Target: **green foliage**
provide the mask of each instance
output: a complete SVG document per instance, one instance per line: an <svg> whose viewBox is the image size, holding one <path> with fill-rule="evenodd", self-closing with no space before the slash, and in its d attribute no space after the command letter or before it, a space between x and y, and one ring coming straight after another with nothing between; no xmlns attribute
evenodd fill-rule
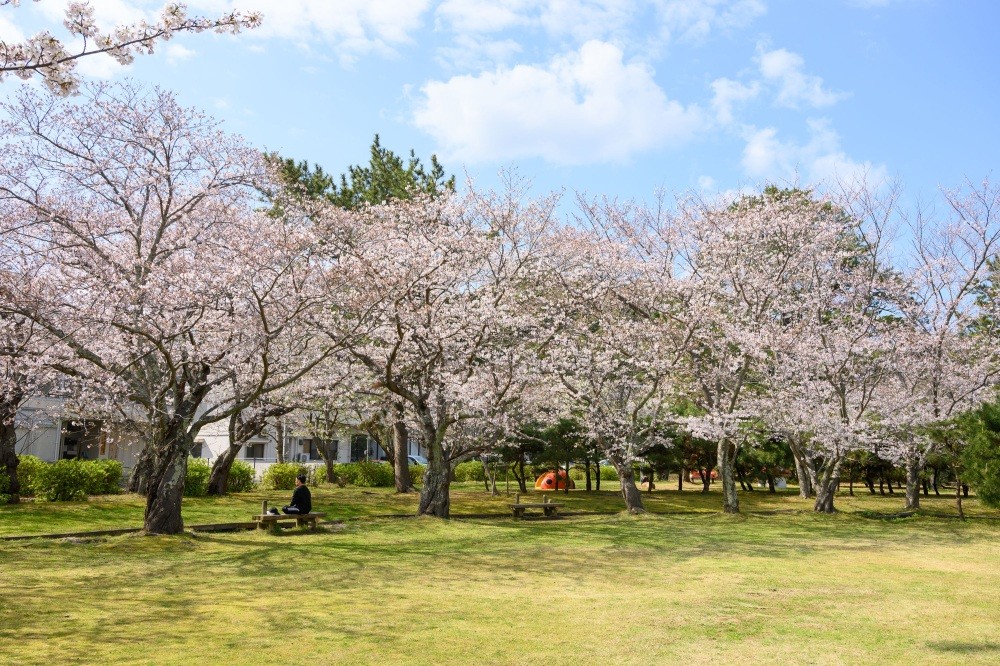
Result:
<svg viewBox="0 0 1000 666"><path fill-rule="evenodd" d="M618 481L618 474L614 467L610 465L602 465L600 469L600 477L602 481Z"/></svg>
<svg viewBox="0 0 1000 666"><path fill-rule="evenodd" d="M390 465L369 461L362 461L353 463L338 464L335 469L335 473L351 485L362 487L390 487L394 485L394 474Z"/></svg>
<svg viewBox="0 0 1000 666"><path fill-rule="evenodd" d="M35 494L35 490L37 479L41 469L48 464L39 457L31 455L21 455L19 458L19 464L17 468L17 475L20 485L20 496L31 496Z"/></svg>
<svg viewBox="0 0 1000 666"><path fill-rule="evenodd" d="M435 155L431 156L430 170L426 169L412 149L406 161L392 151L381 146L379 137L376 133L370 152L370 163L366 166L350 166L347 174L341 174L339 187L334 178L317 165L312 167L305 161L296 162L292 159L272 155L271 159L280 164L282 178L289 187L296 189L301 196L315 199L324 198L342 208L355 209L367 204L380 204L393 199L409 199L418 194L436 196L455 189L455 176L446 177L444 170Z"/></svg>
<svg viewBox="0 0 1000 666"><path fill-rule="evenodd" d="M481 461L477 460L471 460L458 464L454 469L454 477L457 482L483 482L485 479L485 470Z"/></svg>
<svg viewBox="0 0 1000 666"><path fill-rule="evenodd" d="M977 413L979 425L963 451L961 459L964 470L964 478L975 490L981 501L988 506L1000 508L1000 404L988 404L982 406Z"/></svg>
<svg viewBox="0 0 1000 666"><path fill-rule="evenodd" d="M117 494L121 492L123 469L121 462L111 459L102 459L84 462L89 467L88 476L90 480L90 484L87 489L87 495L100 495Z"/></svg>
<svg viewBox="0 0 1000 666"><path fill-rule="evenodd" d="M37 498L46 501L69 501L86 499L87 495L99 495L116 494L121 491L122 469L121 462L114 460L75 460L60 460L54 463L30 462L28 466L29 471L30 489Z"/></svg>
<svg viewBox="0 0 1000 666"><path fill-rule="evenodd" d="M262 481L263 488L269 490L292 490L295 486L295 480L298 475L303 474L310 476L311 469L305 465L294 463L275 463L269 467L263 476Z"/></svg>
<svg viewBox="0 0 1000 666"><path fill-rule="evenodd" d="M428 467L424 465L415 464L413 465L409 465L409 470L412 483L421 483Z"/></svg>
<svg viewBox="0 0 1000 666"><path fill-rule="evenodd" d="M201 497L207 495L208 482L212 468L206 459L189 457L187 462L187 466L183 494L187 497Z"/></svg>
<svg viewBox="0 0 1000 666"><path fill-rule="evenodd" d="M254 490L256 485L254 468L250 464L236 458L233 463L230 471L228 483L228 491L237 493L244 492L248 492Z"/></svg>

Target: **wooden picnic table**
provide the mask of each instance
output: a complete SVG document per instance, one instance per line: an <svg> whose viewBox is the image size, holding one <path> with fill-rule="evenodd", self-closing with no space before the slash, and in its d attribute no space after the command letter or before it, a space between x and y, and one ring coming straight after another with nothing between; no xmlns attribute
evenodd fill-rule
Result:
<svg viewBox="0 0 1000 666"><path fill-rule="evenodd" d="M556 515L559 509L564 504L551 502L544 494L542 497L543 502L520 502L520 494L515 494L515 502L509 504L515 518L523 518L526 510L531 509L541 509L546 517L550 517Z"/></svg>
<svg viewBox="0 0 1000 666"><path fill-rule="evenodd" d="M295 520L297 526L301 527L308 524L312 530L316 529L318 519L325 517L325 513L319 512L313 512L306 514L273 514L267 512L266 500L262 506L262 514L252 516L252 518L257 524L259 529L266 529L273 532L277 530L279 526L279 522L284 522Z"/></svg>

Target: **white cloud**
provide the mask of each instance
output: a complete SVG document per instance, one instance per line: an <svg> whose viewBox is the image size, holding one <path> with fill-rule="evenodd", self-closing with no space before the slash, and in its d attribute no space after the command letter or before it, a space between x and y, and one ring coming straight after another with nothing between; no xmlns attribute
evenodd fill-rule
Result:
<svg viewBox="0 0 1000 666"><path fill-rule="evenodd" d="M756 97L760 90L760 84L755 81L748 85L726 78L721 78L712 82L713 98L711 103L716 115L717 121L723 124L730 124L733 120L733 107L738 103L747 101Z"/></svg>
<svg viewBox="0 0 1000 666"><path fill-rule="evenodd" d="M714 178L706 175L703 175L698 178L697 183L700 190L706 191L710 191L715 189L717 184Z"/></svg>
<svg viewBox="0 0 1000 666"><path fill-rule="evenodd" d="M196 53L195 51L184 46L178 43L171 43L166 48L167 61L172 64L175 64L179 61L193 57Z"/></svg>
<svg viewBox="0 0 1000 666"><path fill-rule="evenodd" d="M552 0L545 4L540 17L540 23L549 34L561 36L568 35L581 42L593 39L603 39L622 35L633 18L640 13L637 3L632 0Z"/></svg>
<svg viewBox="0 0 1000 666"><path fill-rule="evenodd" d="M817 108L831 105L846 97L845 93L835 93L823 88L823 78L803 72L804 61L801 56L782 48L769 51L764 50L763 45L758 45L758 53L756 58L760 71L764 78L779 85L776 104L790 108L797 108L802 104Z"/></svg>
<svg viewBox="0 0 1000 666"><path fill-rule="evenodd" d="M575 52L555 58L545 66L525 65L426 83L421 89L423 97L414 113L415 124L435 138L448 158L473 162L538 157L557 163L575 164L623 161L635 153L666 145L676 145L690 138L704 125L701 110L669 100L653 79L650 70L640 63L624 63L622 51L609 43L590 41Z"/></svg>
<svg viewBox="0 0 1000 666"><path fill-rule="evenodd" d="M359 55L370 53L394 54L396 46L411 43L411 34L421 26L423 16L430 4L430 0L310 0L284 0L280 2L256 3L238 0L189 0L190 12L213 16L234 8L245 10L258 7L264 15L262 27L247 33L247 37L254 39L280 38L303 43L319 41L332 46L344 61L349 62Z"/></svg>
<svg viewBox="0 0 1000 666"><path fill-rule="evenodd" d="M776 128L748 129L742 163L743 167L748 176L765 179L799 181L801 176L808 182L832 181L856 178L867 173L877 179L886 175L885 165L875 165L868 161L859 162L849 157L840 145L840 138L825 119L808 120L809 140L803 144L779 140Z"/></svg>
<svg viewBox="0 0 1000 666"><path fill-rule="evenodd" d="M716 28L727 30L743 27L766 12L766 6L762 0L660 0L658 4L663 28L668 38L673 38L683 41L699 41L704 39Z"/></svg>
<svg viewBox="0 0 1000 666"><path fill-rule="evenodd" d="M133 23L141 20L154 21L164 3L147 0L90 0L89 4L94 10L94 16L98 26L105 30L112 28L119 25ZM61 23L65 16L67 4L64 0L44 0L36 5L50 21Z"/></svg>
<svg viewBox="0 0 1000 666"><path fill-rule="evenodd" d="M443 0L435 11L439 24L445 24L456 33L482 33L499 32L520 25L525 25L531 22L530 10L537 4L526 0Z"/></svg>
<svg viewBox="0 0 1000 666"><path fill-rule="evenodd" d="M470 70L491 68L511 62L523 49L517 41L509 39L501 40L492 40L470 35L457 35L452 46L444 47L439 50L439 62L446 67L466 71Z"/></svg>
<svg viewBox="0 0 1000 666"><path fill-rule="evenodd" d="M4 15L0 15L0 40L9 43L18 43L24 41L25 37L24 33L12 22Z"/></svg>

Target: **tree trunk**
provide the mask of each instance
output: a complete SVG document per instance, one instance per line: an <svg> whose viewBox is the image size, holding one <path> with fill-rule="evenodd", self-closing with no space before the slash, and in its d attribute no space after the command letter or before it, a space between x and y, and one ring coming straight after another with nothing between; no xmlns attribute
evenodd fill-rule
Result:
<svg viewBox="0 0 1000 666"><path fill-rule="evenodd" d="M522 493L527 493L524 455L522 452L513 468L515 478L518 483L519 491Z"/></svg>
<svg viewBox="0 0 1000 666"><path fill-rule="evenodd" d="M707 468L700 469L700 474L703 486L702 490L702 494L707 494L710 492L711 478L711 470Z"/></svg>
<svg viewBox="0 0 1000 666"><path fill-rule="evenodd" d="M820 477L816 489L816 497L814 508L816 512L832 513L836 512L834 501L835 494L840 482L840 473L842 461L842 456L835 456L826 458L823 464Z"/></svg>
<svg viewBox="0 0 1000 666"><path fill-rule="evenodd" d="M242 442L231 443L227 448L214 462L209 476L207 495L221 496L227 493L229 476L232 466L243 446Z"/></svg>
<svg viewBox="0 0 1000 666"><path fill-rule="evenodd" d="M798 437L793 435L788 437L788 444L793 456L796 470L796 475L799 482L799 497L803 499L807 499L811 497L814 491L809 467L811 467L799 442Z"/></svg>
<svg viewBox="0 0 1000 666"><path fill-rule="evenodd" d="M570 473L571 460L568 458L566 461L566 465L565 469L566 477L564 485L564 494L568 495L569 491ZM558 488L558 472L556 477L557 483Z"/></svg>
<svg viewBox="0 0 1000 666"><path fill-rule="evenodd" d="M227 449L214 461L210 474L207 491L207 495L222 496L227 492L229 475L233 464L243 446L245 440L240 437L240 412L231 414L228 425L228 438L229 444Z"/></svg>
<svg viewBox="0 0 1000 666"><path fill-rule="evenodd" d="M393 441L392 445L394 457L393 463L394 467L395 487L397 493L408 493L414 490L409 470L407 444L408 446L408 435L406 425L403 419L403 410L402 405L397 405L397 418L392 426Z"/></svg>
<svg viewBox="0 0 1000 666"><path fill-rule="evenodd" d="M327 483L336 483L336 478L335 465L337 453L330 440L323 438L319 438L319 442L317 448L325 465Z"/></svg>
<svg viewBox="0 0 1000 666"><path fill-rule="evenodd" d="M601 487L601 483L600 460L595 463L595 490L600 493Z"/></svg>
<svg viewBox="0 0 1000 666"><path fill-rule="evenodd" d="M167 435L161 442L154 460L153 469L149 481L143 531L148 534L177 534L183 531L181 508L188 456L192 440L190 433L177 429Z"/></svg>
<svg viewBox="0 0 1000 666"><path fill-rule="evenodd" d="M586 490L588 493L592 490L591 467L591 462L588 457L585 461L586 483Z"/></svg>
<svg viewBox="0 0 1000 666"><path fill-rule="evenodd" d="M450 488L451 474L450 463L446 457L441 439L438 435L437 429L428 423L423 424L425 442L428 444L428 465L425 473L418 506L417 515L429 515L441 518L448 518L450 514Z"/></svg>
<svg viewBox="0 0 1000 666"><path fill-rule="evenodd" d="M6 413L0 413L0 471L7 477L6 492L9 496L8 503L13 504L19 503L21 487L17 474L17 468L19 464L19 460L16 454L16 432L13 415L8 418Z"/></svg>
<svg viewBox="0 0 1000 666"><path fill-rule="evenodd" d="M682 466L679 471L678 480L678 491L683 491L684 477L685 470Z"/></svg>
<svg viewBox="0 0 1000 666"><path fill-rule="evenodd" d="M616 456L612 455L608 458L617 471L621 485L621 491L626 504L626 508L629 513L636 514L645 513L640 492L636 485L635 481L634 470L631 463L626 463Z"/></svg>
<svg viewBox="0 0 1000 666"><path fill-rule="evenodd" d="M140 451L135 464L131 472L127 485L127 491L130 492L144 495L148 492L149 479L152 473L153 461L154 457L153 446L151 442L147 442Z"/></svg>
<svg viewBox="0 0 1000 666"><path fill-rule="evenodd" d="M771 473L766 473L766 479L769 489L769 493L774 494L776 493L775 478Z"/></svg>
<svg viewBox="0 0 1000 666"><path fill-rule="evenodd" d="M937 467L932 467L932 486L936 496L940 496L938 481L939 471Z"/></svg>
<svg viewBox="0 0 1000 666"><path fill-rule="evenodd" d="M955 490L956 505L959 518L964 521L965 517L962 498L962 487L963 485L960 476L956 475L956 492Z"/></svg>
<svg viewBox="0 0 1000 666"><path fill-rule="evenodd" d="M735 460L738 448L727 439L721 439L718 444L718 466L723 489L723 512L732 514L739 513L739 501L734 474Z"/></svg>
<svg viewBox="0 0 1000 666"><path fill-rule="evenodd" d="M910 510L918 510L920 507L920 486L922 467L919 456L914 455L907 458L906 463L906 480L905 503L905 509Z"/></svg>
<svg viewBox="0 0 1000 666"><path fill-rule="evenodd" d="M285 463L285 431L283 419L278 418L275 423L275 431L276 459L277 463Z"/></svg>

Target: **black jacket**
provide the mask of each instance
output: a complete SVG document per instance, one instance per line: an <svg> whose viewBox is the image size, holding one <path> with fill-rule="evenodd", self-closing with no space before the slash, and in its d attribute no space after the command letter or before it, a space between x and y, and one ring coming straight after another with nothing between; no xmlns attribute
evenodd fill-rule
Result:
<svg viewBox="0 0 1000 666"><path fill-rule="evenodd" d="M307 486L301 485L296 488L293 493L290 506L296 506L302 514L310 513L312 509L311 498L311 494Z"/></svg>

